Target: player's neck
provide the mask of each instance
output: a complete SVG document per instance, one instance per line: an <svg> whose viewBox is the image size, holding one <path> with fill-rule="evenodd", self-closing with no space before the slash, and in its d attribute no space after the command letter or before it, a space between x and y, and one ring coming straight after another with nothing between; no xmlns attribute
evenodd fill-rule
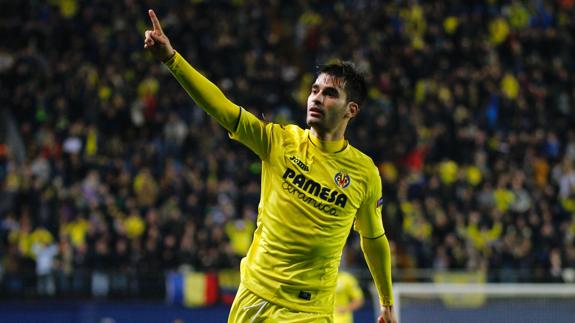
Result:
<svg viewBox="0 0 575 323"><path fill-rule="evenodd" d="M309 138L313 144L321 150L325 152L332 153L338 152L342 150L347 146L347 142L344 137L342 132L338 135L330 134L322 134L321 132L317 132L313 127L310 130Z"/></svg>
<svg viewBox="0 0 575 323"><path fill-rule="evenodd" d="M332 142L337 141L341 141L345 139L344 136L345 128L343 129L334 129L336 130L330 132L318 130L312 126L310 129L310 134L318 139L322 141Z"/></svg>

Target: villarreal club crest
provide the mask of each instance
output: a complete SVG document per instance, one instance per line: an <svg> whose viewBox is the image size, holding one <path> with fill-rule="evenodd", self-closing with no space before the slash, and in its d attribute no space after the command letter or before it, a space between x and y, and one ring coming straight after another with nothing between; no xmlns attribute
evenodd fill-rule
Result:
<svg viewBox="0 0 575 323"><path fill-rule="evenodd" d="M339 187L344 189L348 187L351 181L351 179L349 175L346 170L342 170L338 172L334 177L335 184Z"/></svg>

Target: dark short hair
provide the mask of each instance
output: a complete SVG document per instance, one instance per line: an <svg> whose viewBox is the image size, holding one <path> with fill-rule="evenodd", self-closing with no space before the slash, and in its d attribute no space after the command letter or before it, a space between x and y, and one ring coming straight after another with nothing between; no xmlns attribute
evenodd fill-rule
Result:
<svg viewBox="0 0 575 323"><path fill-rule="evenodd" d="M363 104L367 95L367 84L364 76L357 68L353 62L347 61L340 61L340 62L324 65L318 68L319 72L318 75L323 73L338 78L343 78L345 85L344 89L346 92L348 102L352 101L356 103L360 106Z"/></svg>

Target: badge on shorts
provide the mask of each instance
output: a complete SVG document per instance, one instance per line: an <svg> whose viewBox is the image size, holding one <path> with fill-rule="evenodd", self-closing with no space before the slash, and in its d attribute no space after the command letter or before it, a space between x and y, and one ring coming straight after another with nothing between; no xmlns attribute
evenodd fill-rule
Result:
<svg viewBox="0 0 575 323"><path fill-rule="evenodd" d="M311 293L309 292L304 291L300 291L298 297L305 300L311 300Z"/></svg>

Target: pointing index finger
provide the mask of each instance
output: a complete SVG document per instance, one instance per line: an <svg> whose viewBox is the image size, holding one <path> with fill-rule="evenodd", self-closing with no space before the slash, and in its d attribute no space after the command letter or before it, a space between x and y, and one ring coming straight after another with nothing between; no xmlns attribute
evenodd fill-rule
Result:
<svg viewBox="0 0 575 323"><path fill-rule="evenodd" d="M152 22L154 31L159 31L163 33L160 23L155 13L151 8L148 12L150 18Z"/></svg>

